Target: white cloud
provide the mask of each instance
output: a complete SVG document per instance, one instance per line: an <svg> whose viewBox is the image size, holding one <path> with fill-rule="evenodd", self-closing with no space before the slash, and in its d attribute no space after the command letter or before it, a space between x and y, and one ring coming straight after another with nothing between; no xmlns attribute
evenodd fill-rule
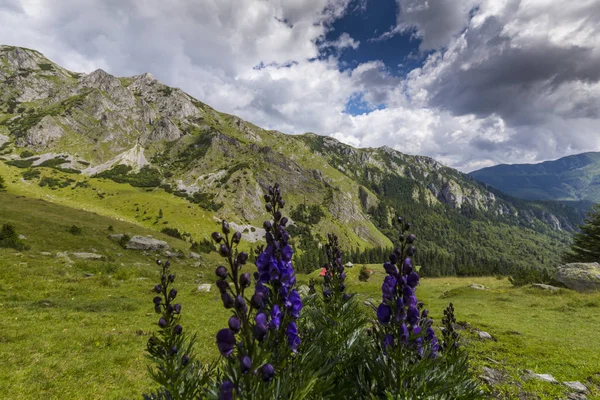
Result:
<svg viewBox="0 0 600 400"><path fill-rule="evenodd" d="M390 146L407 153L430 155L447 164L466 170L501 162L536 161L599 148L600 72L600 3L596 0L557 2L549 0L482 0L438 1L412 0L402 3L395 33L412 29L422 41L421 50L433 50L422 67L412 71L405 77L392 76L382 61L374 60L340 73L336 56L315 59L325 44L342 50L366 47L351 37L352 32L340 33L333 43L324 42L330 23L346 12L351 0L196 0L183 2L159 0L74 0L34 1L0 0L0 42L34 48L70 70L90 72L99 67L121 77L149 71L167 84L177 86L219 110L232 113L264 127L290 133L312 132L330 135L354 146ZM385 104L387 108L356 116L344 113L347 101L358 93L371 105ZM468 15L476 5L478 9L471 20ZM364 8L364 1L351 5Z"/></svg>

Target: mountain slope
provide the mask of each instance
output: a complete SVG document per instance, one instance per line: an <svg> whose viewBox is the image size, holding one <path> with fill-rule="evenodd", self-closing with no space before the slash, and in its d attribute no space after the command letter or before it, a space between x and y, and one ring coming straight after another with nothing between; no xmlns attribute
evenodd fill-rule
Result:
<svg viewBox="0 0 600 400"><path fill-rule="evenodd" d="M500 165L486 168L469 173L476 179L513 196L526 199L541 200L579 201L600 202L600 152L591 152L565 157L557 160L544 162L536 164L528 164Z"/></svg>
<svg viewBox="0 0 600 400"><path fill-rule="evenodd" d="M432 273L499 273L521 266L556 264L561 250L571 238L567 232L579 223L581 216L568 207L519 201L488 189L470 177L426 157L405 155L388 147L357 149L330 138L309 133L295 136L262 129L235 116L220 113L176 88L167 87L148 74L119 79L101 70L85 75L64 70L33 50L0 45L0 155L4 160L0 173L6 176L10 191L108 215L156 229L165 222L199 239L209 236L219 218L227 218L240 226L248 240L258 240L265 215L261 199L268 185L279 181L285 193L294 236L302 268L314 269L320 264L318 244L328 231L336 233L356 260L367 259L368 249L391 246L399 234L391 221L397 213L409 217L421 239L419 262ZM160 212L164 220L154 217Z"/></svg>

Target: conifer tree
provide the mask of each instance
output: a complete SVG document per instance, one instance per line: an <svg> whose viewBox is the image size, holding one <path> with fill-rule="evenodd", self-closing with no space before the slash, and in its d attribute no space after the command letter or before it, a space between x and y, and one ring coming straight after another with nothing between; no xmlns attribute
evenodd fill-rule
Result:
<svg viewBox="0 0 600 400"><path fill-rule="evenodd" d="M572 246L569 251L565 254L564 259L567 262L600 262L600 204L593 207L588 213L585 224L580 227L580 232L575 235Z"/></svg>
<svg viewBox="0 0 600 400"><path fill-rule="evenodd" d="M1 175L0 178L0 192L5 191L6 189L5 181L3 177Z"/></svg>

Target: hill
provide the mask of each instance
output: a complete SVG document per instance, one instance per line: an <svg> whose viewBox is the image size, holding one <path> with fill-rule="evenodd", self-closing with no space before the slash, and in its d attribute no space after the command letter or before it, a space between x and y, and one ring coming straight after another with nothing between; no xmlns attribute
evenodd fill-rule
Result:
<svg viewBox="0 0 600 400"><path fill-rule="evenodd" d="M470 173L471 176L480 181L490 185L510 195L524 199L539 200L550 200L600 203L600 153L594 152L569 156L552 161L548 161L536 164L527 164L501 165L485 168Z"/></svg>

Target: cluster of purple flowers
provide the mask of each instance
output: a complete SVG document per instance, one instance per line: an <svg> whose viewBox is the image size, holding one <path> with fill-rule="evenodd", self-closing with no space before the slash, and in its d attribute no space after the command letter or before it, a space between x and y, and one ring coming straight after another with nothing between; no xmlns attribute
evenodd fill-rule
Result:
<svg viewBox="0 0 600 400"><path fill-rule="evenodd" d="M337 294L341 294L345 292L346 287L345 282L346 277L345 268L342 262L342 256L343 254L338 245L338 237L334 234L328 234L328 242L325 247L328 263L324 265L325 271L323 289L323 296L326 301ZM348 294L344 294L342 299L347 300L352 296Z"/></svg>
<svg viewBox="0 0 600 400"><path fill-rule="evenodd" d="M382 285L382 301L377 310L377 317L385 332L382 342L384 350L399 344L416 348L420 356L423 351L424 340L429 344L430 356L434 358L438 356L439 344L432 326L432 320L428 318L428 312L425 308L421 313L419 303L416 296L416 288L419 283L419 276L413 265L412 258L416 252L414 244L417 237L413 234L405 235L410 228L410 224L406 223L399 216L398 221L401 225L400 246L389 256L389 260L383 266L387 274Z"/></svg>
<svg viewBox="0 0 600 400"><path fill-rule="evenodd" d="M148 342L148 348L151 354L167 357L173 357L178 354L179 350L177 336L183 334L183 328L179 323L179 319L181 311L181 304L173 304L178 292L176 288L169 288L175 279L175 274L169 273L170 261L163 262L157 259L157 264L162 268L161 283L155 285L153 291L158 295L153 298L154 307L156 314L162 314L158 321L159 331L159 337L153 335ZM183 367L188 363L189 359L188 355L184 354L181 359Z"/></svg>
<svg viewBox="0 0 600 400"><path fill-rule="evenodd" d="M253 369L253 365L262 365L253 372L265 382L271 381L275 374L275 368L271 363L253 359L254 353L260 353L255 347L279 354L288 352L296 352L300 343L300 339L296 323L303 305L299 294L295 288L296 278L292 263L293 250L289 243L290 237L285 228L288 222L287 218L282 216L281 210L285 205L279 186L274 185L265 196L266 210L272 215L273 220L264 222L266 246L258 256L256 262L257 269L253 274L255 282L254 291L248 302L244 292L251 284L250 272L241 273L241 268L247 263L248 253L236 251L241 238L241 233L236 232L231 235L229 225L223 220L221 234L217 232L213 233L213 238L219 245L219 251L229 264L229 269L224 266L217 267L216 274L219 279L216 284L220 291L225 308L234 310L228 322L229 327L221 330L217 334L217 345L221 354L229 359L237 345L237 362L243 375L247 374ZM221 387L221 397L225 399L235 385L227 380ZM287 342L287 350L281 348L280 343ZM229 284L228 279L232 281L233 287Z"/></svg>

